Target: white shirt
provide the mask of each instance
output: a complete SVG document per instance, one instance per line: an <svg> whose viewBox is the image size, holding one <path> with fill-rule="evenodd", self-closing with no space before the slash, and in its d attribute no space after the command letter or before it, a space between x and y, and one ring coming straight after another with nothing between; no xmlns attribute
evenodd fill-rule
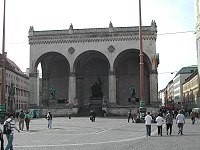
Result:
<svg viewBox="0 0 200 150"><path fill-rule="evenodd" d="M183 114L178 114L176 117L177 123L184 123L185 118Z"/></svg>
<svg viewBox="0 0 200 150"><path fill-rule="evenodd" d="M152 119L153 118L149 115L146 115L145 120L145 124L147 125L151 125Z"/></svg>
<svg viewBox="0 0 200 150"><path fill-rule="evenodd" d="M163 122L164 124L164 119L160 116L159 116L156 118L157 126L162 126Z"/></svg>

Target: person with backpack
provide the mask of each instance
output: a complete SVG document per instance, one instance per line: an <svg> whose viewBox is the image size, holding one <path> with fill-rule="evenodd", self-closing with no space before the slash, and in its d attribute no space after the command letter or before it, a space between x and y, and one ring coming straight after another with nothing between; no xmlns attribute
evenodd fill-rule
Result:
<svg viewBox="0 0 200 150"><path fill-rule="evenodd" d="M46 116L46 118L48 121L48 128L52 128L52 115L50 111L49 111Z"/></svg>
<svg viewBox="0 0 200 150"><path fill-rule="evenodd" d="M18 117L19 121L19 130L22 130L23 132L24 127L25 113L24 114L23 110L21 110Z"/></svg>
<svg viewBox="0 0 200 150"><path fill-rule="evenodd" d="M6 147L5 150L13 150L13 146L12 142L13 144L14 134L14 129L18 131L19 133L20 131L16 126L14 119L14 116L11 112L8 116L8 118L4 123L3 129L3 133L7 135L6 136L8 142Z"/></svg>
<svg viewBox="0 0 200 150"><path fill-rule="evenodd" d="M30 112L26 112L25 118L26 128L28 131L29 129L29 127L31 116L29 113Z"/></svg>
<svg viewBox="0 0 200 150"><path fill-rule="evenodd" d="M167 134L168 136L168 130L170 135L172 134L173 118L173 115L169 112L168 112L165 119L166 119L166 128Z"/></svg>

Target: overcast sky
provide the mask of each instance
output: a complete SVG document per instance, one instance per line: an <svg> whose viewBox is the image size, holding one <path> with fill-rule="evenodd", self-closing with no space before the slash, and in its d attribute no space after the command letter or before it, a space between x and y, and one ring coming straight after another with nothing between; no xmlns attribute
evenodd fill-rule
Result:
<svg viewBox="0 0 200 150"><path fill-rule="evenodd" d="M74 29L91 28L101 28L108 27L110 21L112 22L114 27L120 27L137 26L139 25L138 8L138 0L6 0L6 45L5 50L9 59L13 60L21 69L24 73L28 67L29 69L29 55L28 32L30 26L33 25L36 31L43 30L57 30L68 29L71 22L73 25ZM157 45L157 53L159 53L160 59L160 63L158 68L159 90L163 89L167 84L176 75L169 73L178 71L183 67L197 64L195 33L190 31L195 31L195 19L194 0L142 0L142 25L147 26L151 25L151 20L155 20L158 28ZM0 37L2 38L3 6L3 0L0 0ZM0 45L2 45L2 39L0 41Z"/></svg>

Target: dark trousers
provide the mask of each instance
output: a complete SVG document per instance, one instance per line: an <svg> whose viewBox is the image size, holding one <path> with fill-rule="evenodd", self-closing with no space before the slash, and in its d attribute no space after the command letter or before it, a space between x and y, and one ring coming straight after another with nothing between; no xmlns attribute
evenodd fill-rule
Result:
<svg viewBox="0 0 200 150"><path fill-rule="evenodd" d="M191 120L192 120L192 124L196 123L195 122L195 117L192 117Z"/></svg>
<svg viewBox="0 0 200 150"><path fill-rule="evenodd" d="M3 134L0 140L1 142L1 150L4 150L4 143Z"/></svg>
<svg viewBox="0 0 200 150"><path fill-rule="evenodd" d="M25 119L26 127L27 130L29 130L30 119Z"/></svg>
<svg viewBox="0 0 200 150"><path fill-rule="evenodd" d="M90 116L90 120L93 122L95 122L95 116Z"/></svg>
<svg viewBox="0 0 200 150"><path fill-rule="evenodd" d="M147 136L151 136L151 125L146 125L146 134Z"/></svg>
<svg viewBox="0 0 200 150"><path fill-rule="evenodd" d="M168 130L171 130L169 132L170 136L172 132L172 125L173 124L169 123L167 124L166 124L167 136L168 134Z"/></svg>
<svg viewBox="0 0 200 150"><path fill-rule="evenodd" d="M133 117L132 116L128 116L128 122L129 122L131 118L133 123Z"/></svg>
<svg viewBox="0 0 200 150"><path fill-rule="evenodd" d="M158 135L161 135L162 137L162 124L161 126L157 126L158 128Z"/></svg>

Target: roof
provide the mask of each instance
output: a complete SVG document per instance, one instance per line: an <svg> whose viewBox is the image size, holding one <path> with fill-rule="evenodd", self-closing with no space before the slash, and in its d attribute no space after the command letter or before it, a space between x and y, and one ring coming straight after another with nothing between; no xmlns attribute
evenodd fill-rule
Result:
<svg viewBox="0 0 200 150"><path fill-rule="evenodd" d="M197 65L191 65L193 66L184 67L179 70L176 75L176 76L180 74L190 74L196 71L197 69Z"/></svg>
<svg viewBox="0 0 200 150"><path fill-rule="evenodd" d="M6 57L5 60L5 68L16 73L17 74L18 74L26 78L28 78L28 76L21 71L21 70L13 61ZM0 54L0 60L2 60L2 54ZM0 63L0 66L2 66L2 63Z"/></svg>

